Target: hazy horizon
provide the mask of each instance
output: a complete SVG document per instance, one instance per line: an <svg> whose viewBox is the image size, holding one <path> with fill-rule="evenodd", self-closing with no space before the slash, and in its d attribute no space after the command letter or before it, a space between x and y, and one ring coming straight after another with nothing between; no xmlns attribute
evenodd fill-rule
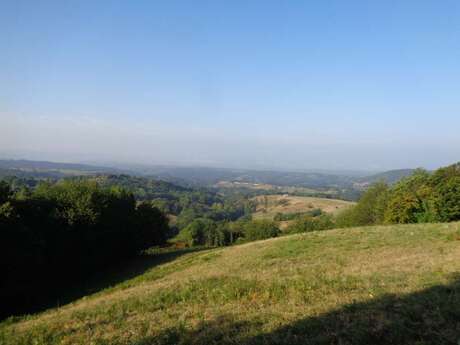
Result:
<svg viewBox="0 0 460 345"><path fill-rule="evenodd" d="M250 167L242 165L210 165L195 163L188 163L183 161L177 162L141 162L101 160L95 160L43 159L44 154L38 154L35 156L28 156L2 155L0 152L0 161L12 161L36 163L76 164L84 165L103 168L112 168L124 173L132 173L136 174L142 171L147 174L163 168L167 170L176 168L193 169L229 170L238 171L256 172L256 171L296 173L316 173L328 175L337 175L361 177L392 171L412 169L423 169L432 171L458 162L452 162L445 165L428 168L423 166L401 167L385 169L334 169L309 167L305 168L266 166L258 166Z"/></svg>
<svg viewBox="0 0 460 345"><path fill-rule="evenodd" d="M253 2L235 1L224 3L201 1L190 3L176 2L80 2L44 1L39 4L20 1L5 1L0 7L2 53L0 57L0 158L8 158L90 163L159 164L257 169L306 170L310 169L378 171L420 167L433 169L460 161L460 107L458 82L460 78L460 2L415 1L374 3L366 1L297 2L257 1Z"/></svg>

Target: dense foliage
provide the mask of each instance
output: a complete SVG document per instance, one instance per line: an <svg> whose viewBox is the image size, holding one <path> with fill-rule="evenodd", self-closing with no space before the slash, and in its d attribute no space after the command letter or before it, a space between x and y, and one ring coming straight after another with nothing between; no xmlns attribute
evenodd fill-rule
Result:
<svg viewBox="0 0 460 345"><path fill-rule="evenodd" d="M208 189L202 188L188 188L179 186L174 184L145 177L138 177L126 175L101 175L93 179L103 186L109 187L120 186L132 192L137 200L149 200L156 207L166 214L177 216L175 225L179 231L183 229L199 218L203 218L214 221L233 221L250 214L255 209L255 204L249 200L250 196L237 194L226 196Z"/></svg>
<svg viewBox="0 0 460 345"><path fill-rule="evenodd" d="M289 225L285 231L287 233L298 233L314 231L332 229L334 226L334 222L332 216L325 214L320 215L316 216L307 215L297 218L293 223Z"/></svg>
<svg viewBox="0 0 460 345"><path fill-rule="evenodd" d="M185 243L190 246L194 246L198 245L205 246L222 246L230 244L230 237L227 230L223 224L219 224L209 219L203 218L199 218L194 220L180 232L176 239L178 241Z"/></svg>
<svg viewBox="0 0 460 345"><path fill-rule="evenodd" d="M405 178L391 187L382 182L376 183L366 191L356 206L344 212L337 217L337 226L350 226L380 224L405 223L447 222L460 220L460 162L449 167L441 168L431 174L421 169L416 170L411 176Z"/></svg>
<svg viewBox="0 0 460 345"><path fill-rule="evenodd" d="M245 224L244 223L243 232L243 236L246 241L251 241L265 239L273 237L277 237L280 233L280 231L275 222L270 221L266 220L254 220Z"/></svg>
<svg viewBox="0 0 460 345"><path fill-rule="evenodd" d="M175 239L178 242L185 243L190 246L198 245L209 246L221 246L244 242L265 239L278 236L280 232L276 222L264 220L242 220L235 222L217 222L207 219L200 218L195 220L189 225L181 231Z"/></svg>
<svg viewBox="0 0 460 345"><path fill-rule="evenodd" d="M323 213L321 209L317 208L312 210L304 212L283 213L277 213L274 218L275 221L288 221L298 219L302 217L307 216L315 217L319 216Z"/></svg>
<svg viewBox="0 0 460 345"><path fill-rule="evenodd" d="M3 312L20 310L34 304L35 300L42 299L46 295L58 290L62 285L82 278L104 266L133 255L150 246L164 244L168 230L167 219L160 211L147 202L137 204L133 194L119 187L101 188L96 182L84 181L62 181L58 183L41 183L33 190L23 190L13 193L9 184L5 182L0 182L0 268L2 272L2 283L0 287L2 298L8 305L3 307Z"/></svg>

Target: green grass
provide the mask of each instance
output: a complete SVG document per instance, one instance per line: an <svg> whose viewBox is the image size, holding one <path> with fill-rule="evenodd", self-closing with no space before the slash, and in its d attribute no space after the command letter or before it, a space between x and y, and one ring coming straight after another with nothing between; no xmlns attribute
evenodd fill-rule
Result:
<svg viewBox="0 0 460 345"><path fill-rule="evenodd" d="M289 236L225 248L187 252L161 260L151 259L151 267L142 267L138 275L61 307L31 316L9 319L0 324L0 344L116 344L120 345L173 344L456 344L460 339L460 223L445 224L405 225L342 229Z"/></svg>

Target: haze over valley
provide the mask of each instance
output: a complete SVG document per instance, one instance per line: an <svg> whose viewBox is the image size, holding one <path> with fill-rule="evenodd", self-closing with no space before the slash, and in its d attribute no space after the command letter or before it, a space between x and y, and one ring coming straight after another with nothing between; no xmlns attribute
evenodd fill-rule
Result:
<svg viewBox="0 0 460 345"><path fill-rule="evenodd" d="M460 345L460 1L436 1L337 1L206 1L116 1L3 0L0 9L0 345L294 345L315 344L366 345Z"/></svg>

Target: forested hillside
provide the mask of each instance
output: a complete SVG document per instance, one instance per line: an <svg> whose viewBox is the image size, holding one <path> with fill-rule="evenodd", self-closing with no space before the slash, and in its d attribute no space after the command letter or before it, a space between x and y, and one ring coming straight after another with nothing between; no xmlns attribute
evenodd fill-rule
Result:
<svg viewBox="0 0 460 345"><path fill-rule="evenodd" d="M355 195L355 189L361 190L365 186L380 180L384 180L389 183L393 183L410 174L414 169L393 170L376 174L372 173L347 171L307 171L301 172L218 168L202 167L139 165L125 165L110 167L97 166L81 164L23 160L0 160L0 176L14 175L23 177L48 178L59 178L82 175L119 175L124 174L150 178L188 187L210 187L220 184L228 184L239 183L243 189L245 184L266 184L273 190L280 188L284 190L295 187L300 191L310 189L308 192L311 197L314 192L326 195L331 192L342 195L346 197Z"/></svg>
<svg viewBox="0 0 460 345"><path fill-rule="evenodd" d="M415 170L413 174L392 185L388 185L383 182L378 182L370 187L356 206L342 213L338 222L338 226L351 226L377 224L438 222L447 222L460 220L460 162L447 167L439 169L432 173L421 169Z"/></svg>
<svg viewBox="0 0 460 345"><path fill-rule="evenodd" d="M1 288L4 304L2 310L3 316L29 311L59 299L60 292L100 270L139 255L151 247L166 246L172 248L226 246L291 234L360 226L408 223L452 222L460 220L460 163L431 172L420 170L392 185L380 182L371 185L356 204L336 200L272 195L253 198L252 194L236 192L222 193L215 189L185 187L149 178L124 175L104 175L69 177L64 179L42 179L10 177L0 183L0 261L4 279ZM299 200L303 203L288 204Z"/></svg>
<svg viewBox="0 0 460 345"><path fill-rule="evenodd" d="M2 282L0 289L2 300L1 317L17 313L29 311L50 299L57 300L61 290L99 270L125 259L137 255L143 250L153 246L165 244L169 231L166 216L147 202L137 203L133 194L119 187L104 188L94 182L86 181L62 181L57 183L41 183L34 190L24 189L14 193L6 182L0 182L0 269L2 273Z"/></svg>

